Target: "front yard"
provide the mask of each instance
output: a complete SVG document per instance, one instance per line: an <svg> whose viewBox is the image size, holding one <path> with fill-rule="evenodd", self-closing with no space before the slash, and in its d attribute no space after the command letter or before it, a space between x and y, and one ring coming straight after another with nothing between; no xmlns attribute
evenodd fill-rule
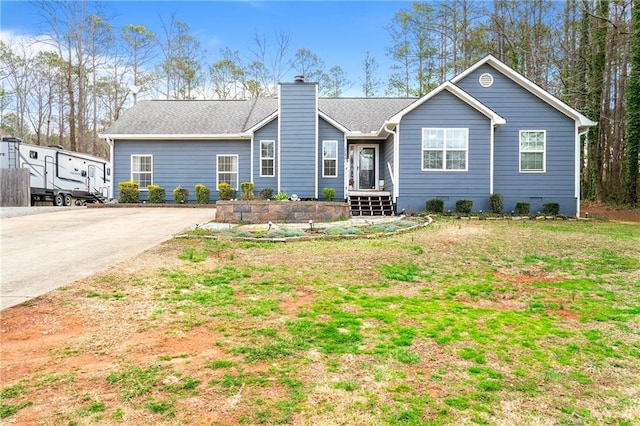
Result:
<svg viewBox="0 0 640 426"><path fill-rule="evenodd" d="M327 241L304 241L282 244L254 241L172 240L109 270L23 305L3 311L0 326L0 421L4 424L420 424L638 424L640 418L640 225L575 221L465 221L442 219L424 228L386 238Z"/></svg>

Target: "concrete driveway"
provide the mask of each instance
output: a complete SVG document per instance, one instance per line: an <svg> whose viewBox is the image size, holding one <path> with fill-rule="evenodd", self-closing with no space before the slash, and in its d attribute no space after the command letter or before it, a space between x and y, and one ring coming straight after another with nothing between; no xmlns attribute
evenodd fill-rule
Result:
<svg viewBox="0 0 640 426"><path fill-rule="evenodd" d="M65 208L37 207L30 208L5 208L0 208L0 310L16 305L57 288L106 269L118 262L140 253L170 238L174 234L215 218L215 208L89 208L83 207Z"/></svg>

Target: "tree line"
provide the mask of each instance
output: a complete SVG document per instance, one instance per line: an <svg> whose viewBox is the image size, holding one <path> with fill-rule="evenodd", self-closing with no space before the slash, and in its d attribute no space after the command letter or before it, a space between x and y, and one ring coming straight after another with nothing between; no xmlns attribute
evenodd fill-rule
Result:
<svg viewBox="0 0 640 426"><path fill-rule="evenodd" d="M97 135L140 99L247 99L276 96L278 83L292 70L312 81L318 81L322 96L337 97L357 88L363 96L422 96L489 53L598 123L582 139L581 162L582 199L638 204L638 146L640 142L640 82L639 0L521 0L444 0L412 3L389 17L385 63L390 63L389 69L381 69L379 59L363 51L359 75L350 75L338 64L329 66L309 48L295 47L288 33L255 34L244 52L222 47L212 62L188 24L174 15L161 19L158 33L136 22L116 28L104 3L68 0L36 3L45 29L42 35L13 44L0 43L0 131L43 145L55 144L105 157L109 155L106 144ZM34 50L34 43L46 43L46 48Z"/></svg>

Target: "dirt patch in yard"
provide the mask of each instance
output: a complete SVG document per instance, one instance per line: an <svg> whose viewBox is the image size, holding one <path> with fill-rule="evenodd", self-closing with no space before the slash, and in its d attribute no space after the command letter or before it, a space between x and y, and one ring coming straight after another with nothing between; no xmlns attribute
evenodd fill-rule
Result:
<svg viewBox="0 0 640 426"><path fill-rule="evenodd" d="M620 209L601 203L587 202L583 202L581 206L581 214L583 217L588 214L588 218L605 218L610 221L631 222L640 222L640 209Z"/></svg>

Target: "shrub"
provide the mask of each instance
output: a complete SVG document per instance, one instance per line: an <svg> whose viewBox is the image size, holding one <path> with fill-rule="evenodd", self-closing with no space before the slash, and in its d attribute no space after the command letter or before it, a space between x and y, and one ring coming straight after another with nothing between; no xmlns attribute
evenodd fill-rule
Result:
<svg viewBox="0 0 640 426"><path fill-rule="evenodd" d="M330 202L334 200L335 194L335 190L334 188L326 187L324 188L323 189L323 194L325 198L325 200Z"/></svg>
<svg viewBox="0 0 640 426"><path fill-rule="evenodd" d="M229 183L223 182L218 184L218 195L220 200L230 200L236 197L236 190L231 187Z"/></svg>
<svg viewBox="0 0 640 426"><path fill-rule="evenodd" d="M547 203L543 204L542 209L542 213L545 215L551 216L555 216L559 214L559 204L554 202L555 203Z"/></svg>
<svg viewBox="0 0 640 426"><path fill-rule="evenodd" d="M490 195L489 199L489 203L490 213L498 214L503 212L504 207L503 202L503 197L500 193L495 193Z"/></svg>
<svg viewBox="0 0 640 426"><path fill-rule="evenodd" d="M148 193L148 199L149 203L160 204L165 203L166 195L166 190L158 185L152 185L147 185Z"/></svg>
<svg viewBox="0 0 640 426"><path fill-rule="evenodd" d="M184 188L179 185L179 186L174 189L173 192L174 200L176 204L183 204L188 203L189 190L188 188Z"/></svg>
<svg viewBox="0 0 640 426"><path fill-rule="evenodd" d="M435 199L430 199L426 201L426 209L428 212L437 213L442 213L444 209L444 202L442 199L434 198Z"/></svg>
<svg viewBox="0 0 640 426"><path fill-rule="evenodd" d="M517 215L528 215L530 211L530 203L524 202L517 202L515 206L514 213Z"/></svg>
<svg viewBox="0 0 640 426"><path fill-rule="evenodd" d="M254 195L254 183L252 182L242 182L241 185L242 195L242 199L245 200L252 200L255 198Z"/></svg>
<svg viewBox="0 0 640 426"><path fill-rule="evenodd" d="M263 200L269 200L273 199L273 189L270 187L264 187L266 188L262 188L259 192L259 198Z"/></svg>
<svg viewBox="0 0 640 426"><path fill-rule="evenodd" d="M473 204L473 200L466 200L462 199L464 200L458 200L456 203L456 212L460 214L470 214L472 209Z"/></svg>
<svg viewBox="0 0 640 426"><path fill-rule="evenodd" d="M276 200L282 201L289 200L289 195L285 192L279 192L275 197Z"/></svg>
<svg viewBox="0 0 640 426"><path fill-rule="evenodd" d="M202 184L196 184L195 186L196 202L198 204L209 204L210 202L210 190L206 185Z"/></svg>
<svg viewBox="0 0 640 426"><path fill-rule="evenodd" d="M118 186L120 195L119 202L122 203L139 203L140 199L139 194L139 184L135 182L131 181L126 181L122 182L119 182Z"/></svg>

